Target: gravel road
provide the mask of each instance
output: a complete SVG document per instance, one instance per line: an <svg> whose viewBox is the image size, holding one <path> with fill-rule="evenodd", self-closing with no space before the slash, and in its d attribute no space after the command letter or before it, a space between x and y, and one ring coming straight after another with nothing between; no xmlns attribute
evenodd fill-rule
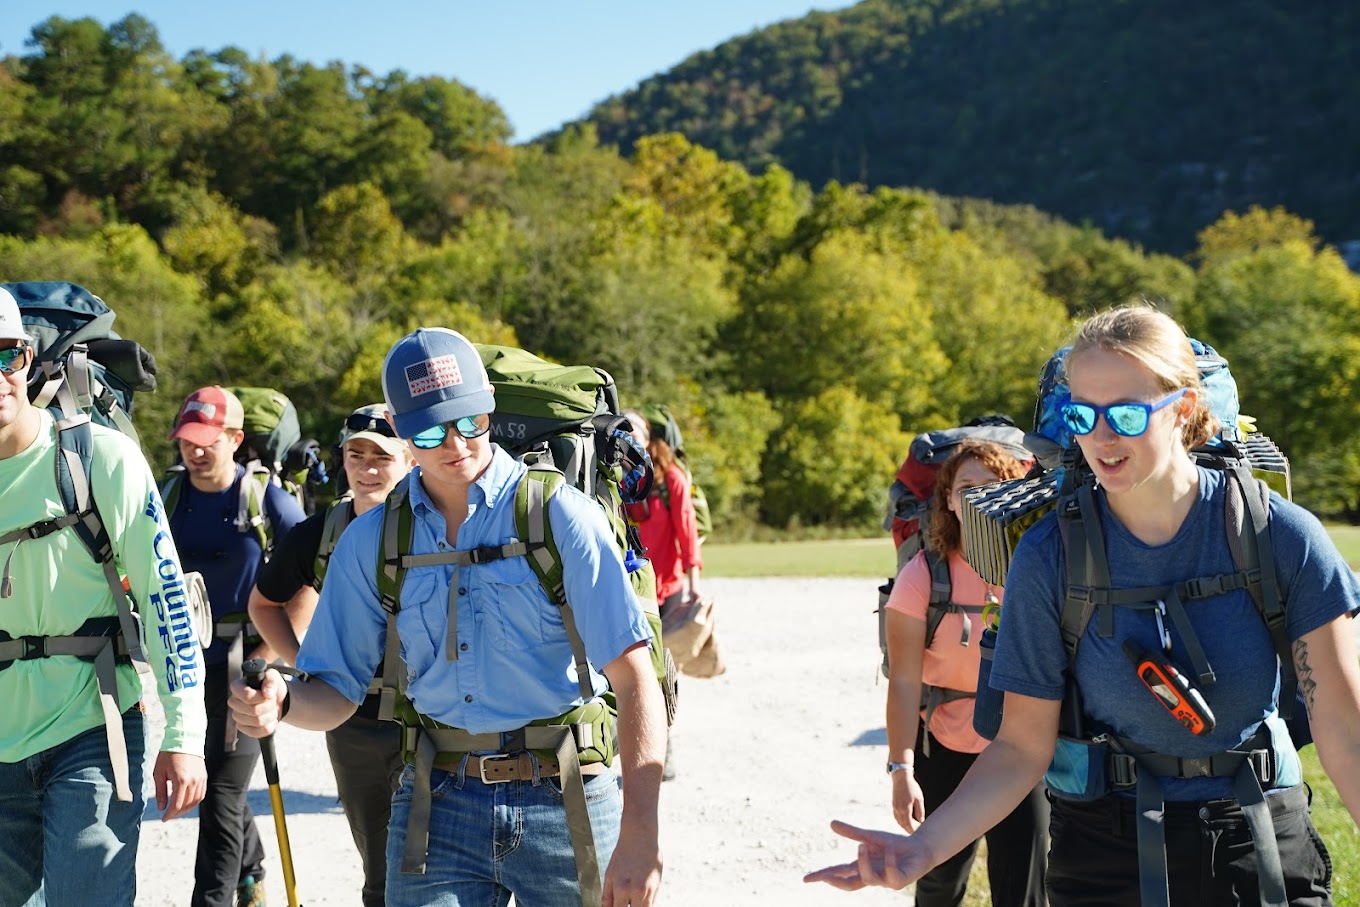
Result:
<svg viewBox="0 0 1360 907"><path fill-rule="evenodd" d="M661 788L661 841L665 863L661 907L776 905L781 907L911 905L909 895L879 890L848 894L800 881L805 871L854 858L854 846L829 832L832 817L879 828L891 828L890 785L885 773L884 687L880 680L875 618L876 581L869 579L708 579L704 587L717 599L717 624L728 672L715 680L682 679L679 715L672 733L679 776ZM322 735L285 726L278 735L279 768L301 905L358 905L361 871L336 794ZM137 903L149 907L181 907L189 902L197 827L196 814L164 824L156 819L153 802L143 829ZM286 904L269 799L262 769L258 770L249 796L267 851L268 894L272 905Z"/></svg>

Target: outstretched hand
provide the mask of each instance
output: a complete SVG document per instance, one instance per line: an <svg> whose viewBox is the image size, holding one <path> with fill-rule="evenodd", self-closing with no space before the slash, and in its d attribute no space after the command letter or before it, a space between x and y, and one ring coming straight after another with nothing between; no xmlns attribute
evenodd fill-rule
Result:
<svg viewBox="0 0 1360 907"><path fill-rule="evenodd" d="M836 833L860 843L857 861L828 867L808 873L804 878L805 882L824 882L842 890L853 891L869 886L879 886L900 890L926 873L931 867L929 854L912 837L860 828L840 821L832 821L831 827Z"/></svg>

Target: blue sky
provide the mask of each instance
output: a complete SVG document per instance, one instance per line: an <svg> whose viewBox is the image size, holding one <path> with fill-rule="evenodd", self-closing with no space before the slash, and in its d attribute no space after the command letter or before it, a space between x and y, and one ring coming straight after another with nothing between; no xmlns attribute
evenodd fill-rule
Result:
<svg viewBox="0 0 1360 907"><path fill-rule="evenodd" d="M214 50L233 45L270 60L285 53L320 64L332 60L362 65L381 75L399 67L414 75L438 75L457 80L500 103L521 142L584 114L593 104L724 40L781 20L799 17L814 9L829 10L852 6L852 0L688 0L668 3L604 0L380 0L361 3L354 0L239 0L227 3L179 0L0 0L0 55L23 54L32 27L53 14L70 19L91 16L106 26L134 10L154 23L167 50L178 59L194 48Z"/></svg>

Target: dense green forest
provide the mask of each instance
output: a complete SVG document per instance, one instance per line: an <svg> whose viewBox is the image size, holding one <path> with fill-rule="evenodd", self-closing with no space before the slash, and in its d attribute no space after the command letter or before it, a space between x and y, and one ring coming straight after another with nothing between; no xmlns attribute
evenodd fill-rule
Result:
<svg viewBox="0 0 1360 907"><path fill-rule="evenodd" d="M161 390L140 400L135 416L157 465L169 464L166 434L182 396L202 383L272 384L296 400L307 432L328 440L351 407L380 399L379 362L392 341L418 324L446 324L479 341L516 343L558 361L600 365L616 376L625 405L664 399L678 412L722 532L732 536L757 526L874 529L910 435L1000 410L1028 423L1039 367L1083 313L1136 298L1155 300L1232 360L1247 411L1294 458L1296 498L1327 515L1356 516L1360 478L1360 281L1306 220L1282 208L1251 208L1219 215L1185 259L1159 255L1031 208L835 182L817 188L776 164L756 172L672 132L637 139L624 156L585 126L528 146L509 146L506 118L496 103L449 79L249 57L234 47L170 57L151 23L135 14L113 24L53 18L35 27L29 51L0 60L0 280L69 279L91 288L119 311L118 330L150 347L161 363Z"/></svg>
<svg viewBox="0 0 1360 907"><path fill-rule="evenodd" d="M776 162L816 187L829 180L925 188L945 194L1028 204L1177 255L1193 250L1197 233L1226 209L1281 205L1313 220L1328 242L1360 241L1360 119L1354 112L1360 93L1360 5L1329 0L1241 0L1229 4L1172 0L866 0L843 11L814 13L724 43L597 105L588 117L603 141L627 150L642 136L670 130L755 170Z"/></svg>

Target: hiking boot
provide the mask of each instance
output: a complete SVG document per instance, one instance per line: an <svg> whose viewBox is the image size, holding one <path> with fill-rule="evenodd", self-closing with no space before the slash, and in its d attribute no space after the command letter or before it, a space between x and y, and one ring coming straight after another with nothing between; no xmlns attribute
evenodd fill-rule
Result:
<svg viewBox="0 0 1360 907"><path fill-rule="evenodd" d="M247 876L237 885L235 907L266 907L266 899L265 888L262 881L257 882L253 876Z"/></svg>
<svg viewBox="0 0 1360 907"><path fill-rule="evenodd" d="M673 780L676 776L676 772L672 746L669 736L668 735L665 759L663 767L662 782Z"/></svg>

